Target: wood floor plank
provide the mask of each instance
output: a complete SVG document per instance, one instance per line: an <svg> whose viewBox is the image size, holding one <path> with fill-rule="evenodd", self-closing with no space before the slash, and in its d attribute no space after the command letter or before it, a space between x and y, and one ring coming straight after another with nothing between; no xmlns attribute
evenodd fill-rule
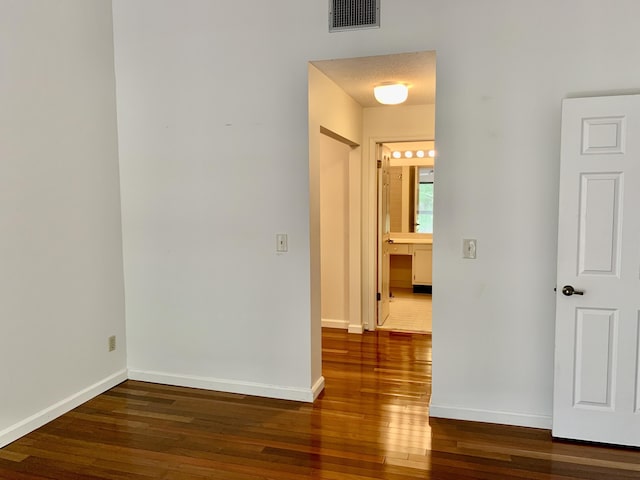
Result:
<svg viewBox="0 0 640 480"><path fill-rule="evenodd" d="M410 480L417 479L450 480L640 480L640 451L554 441L545 430L428 418L431 383L431 335L385 332L354 335L338 330L323 330L323 371L326 387L315 404L311 404L133 381L129 380L0 450L0 479L5 480L195 479L252 480L267 479L290 480L314 479L323 480Z"/></svg>

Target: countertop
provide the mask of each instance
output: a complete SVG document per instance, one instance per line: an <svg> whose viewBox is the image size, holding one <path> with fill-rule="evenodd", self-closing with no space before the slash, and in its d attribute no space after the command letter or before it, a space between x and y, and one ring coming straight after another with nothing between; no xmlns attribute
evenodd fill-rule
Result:
<svg viewBox="0 0 640 480"><path fill-rule="evenodd" d="M423 234L407 233L390 233L390 238L394 244L422 244L431 245L433 241L432 235Z"/></svg>

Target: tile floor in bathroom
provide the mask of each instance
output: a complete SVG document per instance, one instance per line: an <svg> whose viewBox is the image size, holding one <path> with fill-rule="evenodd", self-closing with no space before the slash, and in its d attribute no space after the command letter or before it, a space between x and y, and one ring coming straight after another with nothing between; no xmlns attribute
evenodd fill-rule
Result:
<svg viewBox="0 0 640 480"><path fill-rule="evenodd" d="M431 333L432 329L432 298L431 294L414 294L411 289L401 288L393 288L392 291L393 296L390 300L390 312L389 316L383 325L378 328L385 330L404 331L424 333Z"/></svg>

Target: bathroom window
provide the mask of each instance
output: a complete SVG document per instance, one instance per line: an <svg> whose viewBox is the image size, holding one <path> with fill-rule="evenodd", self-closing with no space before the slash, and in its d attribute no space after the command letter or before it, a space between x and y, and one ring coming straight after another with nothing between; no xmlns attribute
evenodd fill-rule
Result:
<svg viewBox="0 0 640 480"><path fill-rule="evenodd" d="M418 170L416 189L416 209L415 211L416 225L415 232L433 234L433 217L434 179L434 171L432 167L419 167Z"/></svg>

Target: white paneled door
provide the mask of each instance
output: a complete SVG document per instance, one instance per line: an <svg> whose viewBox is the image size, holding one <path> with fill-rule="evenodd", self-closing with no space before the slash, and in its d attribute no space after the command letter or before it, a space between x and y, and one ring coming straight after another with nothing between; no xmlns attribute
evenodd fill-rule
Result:
<svg viewBox="0 0 640 480"><path fill-rule="evenodd" d="M640 95L568 99L563 102L559 213L553 433L555 437L632 446L640 446L640 232Z"/></svg>

